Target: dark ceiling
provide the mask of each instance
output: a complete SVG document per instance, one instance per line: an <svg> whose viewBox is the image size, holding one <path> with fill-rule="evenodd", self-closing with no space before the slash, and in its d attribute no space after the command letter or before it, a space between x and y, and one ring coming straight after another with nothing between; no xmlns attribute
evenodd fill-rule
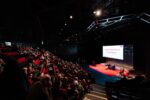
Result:
<svg viewBox="0 0 150 100"><path fill-rule="evenodd" d="M7 0L3 0L5 1L0 1L0 30L1 34L0 37L6 36L5 37L4 39L10 39L14 38L21 41L22 40L33 40L37 41L46 40L53 42L56 40L60 42L73 34L78 34L81 32L95 19L93 15L93 10L97 8L103 7L104 10L106 3L106 2L111 1L115 1L113 0L58 0L13 0L9 1ZM105 10L109 9L108 10L107 13L112 11L112 13L113 13L112 8L121 7L117 9L123 9L119 12L131 13L133 11L133 12L138 9L135 9L136 8L140 6L142 7L140 4L139 0L137 4L137 0L124 0L122 1L126 1L124 3L120 2L121 0L116 0L117 2L113 2L111 6L106 8ZM69 19L70 14L71 16L72 14L73 18L74 19ZM131 8L135 8L132 10L129 10ZM123 8L127 6L125 10ZM108 15L112 15L113 14L108 14ZM118 4L122 4L121 6ZM141 1L145 1L147 0L145 0Z"/></svg>
<svg viewBox="0 0 150 100"><path fill-rule="evenodd" d="M1 14L0 17L0 28L1 32L17 34L21 34L25 33L26 34L24 38L27 37L27 38L33 35L38 39L40 38L47 39L52 37L53 39L56 35L67 34L75 34L75 33L80 31L84 28L86 28L88 24L89 25L91 21L85 19L89 19L89 12L91 4L91 0L81 0L83 1L77 0L62 0L58 1L54 0L24 0L10 1L6 0L0 3ZM71 16L72 14L73 18L74 19L69 19L70 14Z"/></svg>

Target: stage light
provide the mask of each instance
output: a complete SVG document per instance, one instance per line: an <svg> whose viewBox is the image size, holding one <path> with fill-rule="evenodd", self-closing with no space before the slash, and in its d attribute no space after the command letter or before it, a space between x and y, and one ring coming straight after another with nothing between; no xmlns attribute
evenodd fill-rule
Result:
<svg viewBox="0 0 150 100"><path fill-rule="evenodd" d="M44 41L41 41L42 46L44 43Z"/></svg>
<svg viewBox="0 0 150 100"><path fill-rule="evenodd" d="M73 19L73 16L71 15L68 17L71 19Z"/></svg>
<svg viewBox="0 0 150 100"><path fill-rule="evenodd" d="M98 17L102 15L102 10L100 9L98 9L93 12L96 17Z"/></svg>

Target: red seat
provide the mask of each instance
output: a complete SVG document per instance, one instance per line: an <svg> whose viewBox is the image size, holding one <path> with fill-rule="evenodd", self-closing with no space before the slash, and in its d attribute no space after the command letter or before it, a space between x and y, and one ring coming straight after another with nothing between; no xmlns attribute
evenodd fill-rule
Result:
<svg viewBox="0 0 150 100"><path fill-rule="evenodd" d="M17 59L17 63L24 63L26 60L26 58L24 57Z"/></svg>

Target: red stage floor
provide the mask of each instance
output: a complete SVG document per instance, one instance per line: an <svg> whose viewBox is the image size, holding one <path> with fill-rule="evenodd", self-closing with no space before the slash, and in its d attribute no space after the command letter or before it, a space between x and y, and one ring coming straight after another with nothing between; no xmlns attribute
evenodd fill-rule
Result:
<svg viewBox="0 0 150 100"><path fill-rule="evenodd" d="M90 65L89 67L92 69L104 74L110 76L118 76L120 71L120 70L115 69L117 70L115 70L107 69L107 66L101 64L97 64L94 66Z"/></svg>

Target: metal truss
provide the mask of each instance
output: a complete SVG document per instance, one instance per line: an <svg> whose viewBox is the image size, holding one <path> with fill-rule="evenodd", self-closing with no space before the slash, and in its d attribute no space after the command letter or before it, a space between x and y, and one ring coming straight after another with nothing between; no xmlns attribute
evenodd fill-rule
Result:
<svg viewBox="0 0 150 100"><path fill-rule="evenodd" d="M93 21L90 25L90 26L87 27L87 31L89 31L96 27L101 28L103 28L111 25L122 21L129 20L136 17L135 16L134 14L129 14L131 15L124 15L113 17L100 20Z"/></svg>
<svg viewBox="0 0 150 100"><path fill-rule="evenodd" d="M138 16L139 19L149 24L150 24L150 14L146 13L142 13L142 14Z"/></svg>

